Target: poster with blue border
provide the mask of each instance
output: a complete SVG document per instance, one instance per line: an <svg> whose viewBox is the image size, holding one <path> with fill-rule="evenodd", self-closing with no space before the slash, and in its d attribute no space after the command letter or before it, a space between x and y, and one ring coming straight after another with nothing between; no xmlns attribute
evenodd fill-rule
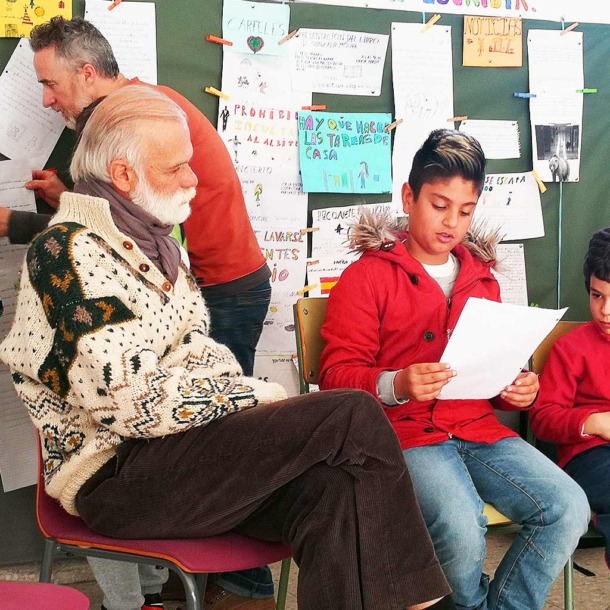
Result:
<svg viewBox="0 0 610 610"><path fill-rule="evenodd" d="M304 192L343 193L390 193L392 188L391 167L391 134L384 129L391 123L391 113L353 113L305 112L298 113L299 153Z"/></svg>

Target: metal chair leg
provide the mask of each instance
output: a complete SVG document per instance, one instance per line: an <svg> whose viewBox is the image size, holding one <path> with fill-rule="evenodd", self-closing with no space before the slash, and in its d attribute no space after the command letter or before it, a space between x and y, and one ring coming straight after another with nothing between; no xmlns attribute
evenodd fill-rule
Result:
<svg viewBox="0 0 610 610"><path fill-rule="evenodd" d="M276 610L285 610L285 608L289 578L291 563L291 559L289 558L282 561L277 596Z"/></svg>
<svg viewBox="0 0 610 610"><path fill-rule="evenodd" d="M51 579L53 559L55 554L56 542L49 539L45 539L39 578L39 582L44 583L50 583Z"/></svg>
<svg viewBox="0 0 610 610"><path fill-rule="evenodd" d="M565 610L574 610L574 583L573 560L573 556L570 557L564 568L564 606Z"/></svg>
<svg viewBox="0 0 610 610"><path fill-rule="evenodd" d="M197 580L195 575L185 572L178 568L174 568L177 574L181 580L185 590L186 602L186 610L201 610L203 600L199 593Z"/></svg>

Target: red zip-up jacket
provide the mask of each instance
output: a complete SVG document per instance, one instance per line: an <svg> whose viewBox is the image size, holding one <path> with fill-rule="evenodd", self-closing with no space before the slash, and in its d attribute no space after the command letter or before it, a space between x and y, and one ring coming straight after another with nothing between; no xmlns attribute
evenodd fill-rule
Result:
<svg viewBox="0 0 610 610"><path fill-rule="evenodd" d="M321 359L320 387L324 389L341 388L358 388L377 396L377 379L382 371L399 370L415 363L439 362L449 337L468 298L475 297L500 301L500 288L491 271L494 262L479 261L461 244L452 251L459 260L460 268L450 301L446 299L439 285L409 253L402 242L403 234L387 250L389 242L386 238L383 250L368 250L345 270L330 295L322 335L326 343ZM492 402L488 400L435 400L419 402L412 400L404 404L384 408L397 434L403 449L439 443L453 437L475 442L491 443L504 438L518 436L514 431L499 422L493 408L517 410L497 396Z"/></svg>

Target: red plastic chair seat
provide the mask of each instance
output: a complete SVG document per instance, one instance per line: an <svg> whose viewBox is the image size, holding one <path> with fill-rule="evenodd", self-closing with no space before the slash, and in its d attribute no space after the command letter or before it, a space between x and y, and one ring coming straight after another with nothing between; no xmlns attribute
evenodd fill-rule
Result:
<svg viewBox="0 0 610 610"><path fill-rule="evenodd" d="M0 581L0 610L89 610L90 606L89 599L79 591L63 586L45 583L29 583Z"/></svg>

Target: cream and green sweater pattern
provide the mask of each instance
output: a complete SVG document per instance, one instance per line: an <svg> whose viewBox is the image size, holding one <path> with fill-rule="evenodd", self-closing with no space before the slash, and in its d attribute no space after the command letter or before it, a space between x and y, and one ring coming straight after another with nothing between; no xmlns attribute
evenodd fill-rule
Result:
<svg viewBox="0 0 610 610"><path fill-rule="evenodd" d="M124 439L160 437L204 425L233 412L286 398L283 387L243 376L239 365L229 349L208 337L209 315L192 276L183 265L173 287L131 239L118 231L112 220L107 200L66 192L51 226L33 241L24 263L16 314L10 333L0 346L0 358L10 367L16 388L41 436L46 490L72 514L76 514L74 499L82 484L115 454L116 448Z"/></svg>

